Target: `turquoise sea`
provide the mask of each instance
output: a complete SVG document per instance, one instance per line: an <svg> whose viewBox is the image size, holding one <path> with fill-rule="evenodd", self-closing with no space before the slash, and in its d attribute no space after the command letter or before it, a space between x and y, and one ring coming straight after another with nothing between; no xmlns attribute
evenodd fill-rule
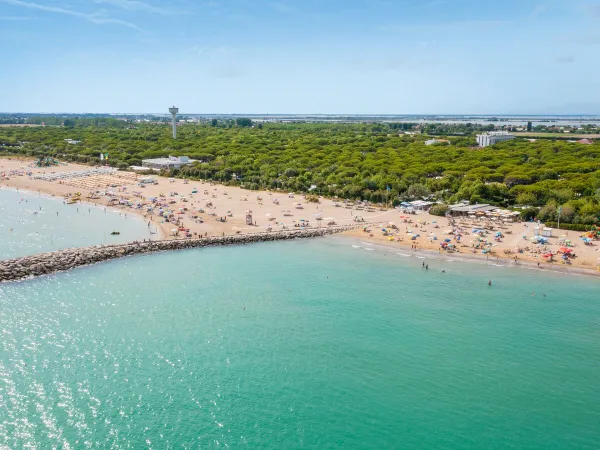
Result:
<svg viewBox="0 0 600 450"><path fill-rule="evenodd" d="M0 260L71 247L102 244L130 242L130 241L154 238L159 235L151 235L146 222L132 214L121 213L87 204L67 205L60 199L38 194L0 188ZM114 231L118 231L121 235L110 235ZM152 226L152 232L157 230Z"/></svg>
<svg viewBox="0 0 600 450"><path fill-rule="evenodd" d="M419 259L338 236L311 240L204 249L132 257L21 282L0 285L0 448L331 448L463 448L566 449L597 448L600 439L600 300L598 278L429 258L427 271Z"/></svg>

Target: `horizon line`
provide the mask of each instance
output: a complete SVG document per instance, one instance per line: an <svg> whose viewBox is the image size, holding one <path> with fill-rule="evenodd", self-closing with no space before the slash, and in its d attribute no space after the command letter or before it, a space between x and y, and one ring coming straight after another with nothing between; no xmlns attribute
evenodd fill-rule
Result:
<svg viewBox="0 0 600 450"><path fill-rule="evenodd" d="M528 117L600 117L600 113L548 113L544 114L534 113L456 113L452 114L446 113L342 113L211 113L181 112L177 115L214 116L259 116L263 117L276 116L330 116L337 117L344 116L367 117L400 117L405 116L412 117L419 116L442 117ZM129 115L133 116L146 115L167 115L170 113L156 112L69 112L65 111L51 112L30 112L20 111L16 112L0 111L0 115L16 114L39 115L57 115L64 114L75 115L79 114L84 115L90 114L97 115Z"/></svg>

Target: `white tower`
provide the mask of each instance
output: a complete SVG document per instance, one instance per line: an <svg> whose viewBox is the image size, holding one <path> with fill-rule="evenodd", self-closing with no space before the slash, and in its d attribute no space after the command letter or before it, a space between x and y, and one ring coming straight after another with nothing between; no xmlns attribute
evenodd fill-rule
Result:
<svg viewBox="0 0 600 450"><path fill-rule="evenodd" d="M174 105L173 107L169 108L169 111L172 115L172 124L173 134L173 138L176 139L176 116L178 112L178 107L177 109Z"/></svg>

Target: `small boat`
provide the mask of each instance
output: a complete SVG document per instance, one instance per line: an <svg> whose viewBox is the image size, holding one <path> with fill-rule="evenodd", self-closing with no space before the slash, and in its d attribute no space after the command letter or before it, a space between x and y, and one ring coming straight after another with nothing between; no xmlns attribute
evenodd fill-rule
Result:
<svg viewBox="0 0 600 450"><path fill-rule="evenodd" d="M112 231L111 234L112 235L120 235L120 232L116 231Z"/></svg>

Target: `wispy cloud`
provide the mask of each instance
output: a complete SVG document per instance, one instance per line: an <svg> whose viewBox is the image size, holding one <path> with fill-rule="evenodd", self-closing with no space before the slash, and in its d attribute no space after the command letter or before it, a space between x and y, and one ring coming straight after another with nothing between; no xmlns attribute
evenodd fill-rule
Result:
<svg viewBox="0 0 600 450"><path fill-rule="evenodd" d="M138 26L132 23L118 19L112 18L107 16L102 13L94 13L90 14L68 9L57 7L43 5L35 3L26 2L19 0L0 0L0 3L3 3L26 8L31 9L53 13L68 15L86 20L92 23L100 25L109 24L121 25L135 30L142 31Z"/></svg>
<svg viewBox="0 0 600 450"><path fill-rule="evenodd" d="M129 11L138 11L154 13L159 14L173 14L174 11L152 5L152 4L137 0L94 0L95 3L100 4L106 4L110 5Z"/></svg>
<svg viewBox="0 0 600 450"><path fill-rule="evenodd" d="M0 21L21 21L36 20L37 18L38 17L28 16L0 16Z"/></svg>
<svg viewBox="0 0 600 450"><path fill-rule="evenodd" d="M232 55L238 52L238 49L230 46L220 46L216 47L200 46L195 46L188 49L189 53L211 57L227 57Z"/></svg>
<svg viewBox="0 0 600 450"><path fill-rule="evenodd" d="M574 56L561 56L563 57L559 57L555 60L559 63L562 63L567 64L575 62L575 60Z"/></svg>
<svg viewBox="0 0 600 450"><path fill-rule="evenodd" d="M591 15L597 18L600 18L600 4L589 4L585 6L587 7L586 8Z"/></svg>
<svg viewBox="0 0 600 450"><path fill-rule="evenodd" d="M378 27L379 31L388 32L404 32L427 31L442 31L447 32L460 31L487 30L493 27L501 27L509 24L512 22L501 20L468 20L462 21L448 22L440 24L417 24L395 25L386 25Z"/></svg>
<svg viewBox="0 0 600 450"><path fill-rule="evenodd" d="M431 0L433 1L426 2L420 5L421 7L429 9L433 9L441 6L447 3L447 1L445 0Z"/></svg>
<svg viewBox="0 0 600 450"><path fill-rule="evenodd" d="M270 5L272 8L281 13L286 13L284 14L297 12L297 8L294 6L288 3L280 1L276 2L271 2Z"/></svg>
<svg viewBox="0 0 600 450"><path fill-rule="evenodd" d="M533 19L537 19L546 12L547 12L549 8L549 4L541 4L539 5L538 5L533 9L529 15L529 18Z"/></svg>

